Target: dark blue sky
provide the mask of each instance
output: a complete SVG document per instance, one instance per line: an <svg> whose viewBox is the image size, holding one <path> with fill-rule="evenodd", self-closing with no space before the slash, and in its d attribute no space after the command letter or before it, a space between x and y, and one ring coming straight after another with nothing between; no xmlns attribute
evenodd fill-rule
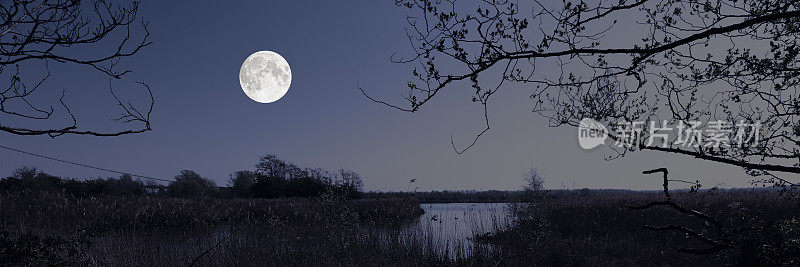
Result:
<svg viewBox="0 0 800 267"><path fill-rule="evenodd" d="M457 141L466 142L481 129L481 107L471 104L468 84L457 84L426 105L418 114L403 113L369 101L356 89L359 84L374 95L398 102L400 90L410 75L410 66L389 63L389 56L396 51L402 55L409 47L403 29L407 9L395 7L391 1L144 1L140 13L150 21L153 44L137 56L126 61L135 70L123 81L114 83L130 97L141 97L141 92L127 85L134 80L146 81L153 89L156 99L152 133L109 138L63 136L58 138L0 135L0 143L24 150L88 164L150 176L170 178L183 169L191 169L224 185L230 172L252 168L261 154L272 153L302 166L352 169L363 174L367 190L405 190L410 179L416 177L420 190L445 189L517 189L522 183L521 173L534 164L547 176L546 186L553 188L566 187L657 189L659 181L640 175L642 169L670 164L706 172L688 174L676 169L677 175L703 176L706 184L746 185L748 180L737 169L656 153L635 153L633 157L608 162L602 159L607 151L582 151L577 144L575 128L548 128L546 121L530 111L529 91L524 87L510 86L497 96L491 106L492 130L464 155L454 154L449 141L451 133ZM107 120L114 109L104 78L88 69L58 65L53 67L54 77L47 82L45 94L58 94L63 87L68 90L67 100L83 125L105 127L118 126ZM293 79L289 93L277 102L263 105L247 98L239 86L238 71L246 56L261 49L279 52L291 64ZM115 175L47 161L0 150L0 170L6 172L23 165L34 165L49 173L77 178Z"/></svg>

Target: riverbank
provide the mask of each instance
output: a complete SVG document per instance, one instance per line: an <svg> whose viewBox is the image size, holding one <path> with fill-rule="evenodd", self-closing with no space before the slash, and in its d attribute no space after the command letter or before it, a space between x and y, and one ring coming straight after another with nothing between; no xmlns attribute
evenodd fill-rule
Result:
<svg viewBox="0 0 800 267"><path fill-rule="evenodd" d="M536 201L505 204L474 203L420 204L415 198L380 198L349 200L332 195L311 199L183 199L154 196L116 196L78 197L50 192L21 192L0 194L0 262L37 265L244 265L255 263L274 265L559 265L704 265L764 263L778 265L796 261L800 235L800 197L791 191L741 189L674 192L673 200L684 207L702 212L720 223L720 228L664 206L635 211L630 207L664 199L658 192L584 192L576 195L542 191ZM645 229L649 226L681 226L729 245L723 250L704 256L681 251L689 248L708 249L709 243L681 231Z"/></svg>
<svg viewBox="0 0 800 267"><path fill-rule="evenodd" d="M586 190L579 194L566 194L562 192L539 192L540 198L535 203L518 203L514 212L514 227L500 233L481 236L477 239L502 248L491 257L502 260L505 265L537 265L598 266L619 265L642 266L678 266L682 265L703 266L780 266L793 265L800 261L800 247L800 193L792 188L781 190L745 189L685 191L673 191L670 202L681 207L685 212L672 207L665 200L664 193L655 191L598 191ZM693 211L703 215L694 216Z"/></svg>

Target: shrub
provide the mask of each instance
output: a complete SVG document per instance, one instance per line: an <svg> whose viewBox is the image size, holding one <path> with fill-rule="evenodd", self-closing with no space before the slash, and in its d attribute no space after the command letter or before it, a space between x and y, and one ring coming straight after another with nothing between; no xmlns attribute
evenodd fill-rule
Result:
<svg viewBox="0 0 800 267"><path fill-rule="evenodd" d="M63 185L62 180L58 177L53 176L39 171L34 167L21 167L12 172L12 176L0 181L0 190L9 190L13 191L26 190L53 191L61 189Z"/></svg>
<svg viewBox="0 0 800 267"><path fill-rule="evenodd" d="M33 167L23 166L13 171L11 177L19 179L32 179L39 173L35 167Z"/></svg>
<svg viewBox="0 0 800 267"><path fill-rule="evenodd" d="M237 172L231 180L231 185L236 187L235 182L242 176L242 184L246 184L249 177L255 176L255 183L250 187L249 195L253 197L267 198L288 197L319 197L327 193L332 193L347 198L361 198L363 185L361 176L356 172L348 170L340 170L336 172L332 172L322 169L302 169L293 163L286 162L274 155L270 154L260 158L256 166L257 172Z"/></svg>
<svg viewBox="0 0 800 267"><path fill-rule="evenodd" d="M256 173L251 171L238 171L229 177L229 184L231 191L232 195L236 197L250 197L252 192L251 191L253 186L256 182L258 177Z"/></svg>
<svg viewBox="0 0 800 267"><path fill-rule="evenodd" d="M203 197L214 196L217 188L214 182L201 176L193 171L187 170L183 170L180 175L175 176L175 181L171 182L167 188L167 192L170 196L187 198L198 197Z"/></svg>
<svg viewBox="0 0 800 267"><path fill-rule="evenodd" d="M88 180L82 182L82 183L86 189L86 195L92 196L101 195L141 195L145 194L146 190L143 182L137 180L133 180L132 175L125 174L116 179L112 178Z"/></svg>
<svg viewBox="0 0 800 267"><path fill-rule="evenodd" d="M131 175L124 174L117 179L111 178L103 178L84 180L66 179L40 172L36 168L30 167L23 167L14 171L10 177L0 180L0 191L12 192L15 191L56 191L79 197L89 197L103 195L142 195L146 192L145 187L143 182L133 179Z"/></svg>
<svg viewBox="0 0 800 267"><path fill-rule="evenodd" d="M347 198L360 198L362 195L363 184L362 177L357 173L353 171L349 170L341 169L338 173L338 180L335 186L339 193Z"/></svg>
<svg viewBox="0 0 800 267"><path fill-rule="evenodd" d="M320 196L331 188L330 184L326 183L322 180L316 179L312 177L306 176L286 180L285 195L289 197L316 197Z"/></svg>
<svg viewBox="0 0 800 267"><path fill-rule="evenodd" d="M251 190L251 194L253 197L266 198L276 198L285 196L286 179L281 178L262 175L258 175L256 183L253 186Z"/></svg>

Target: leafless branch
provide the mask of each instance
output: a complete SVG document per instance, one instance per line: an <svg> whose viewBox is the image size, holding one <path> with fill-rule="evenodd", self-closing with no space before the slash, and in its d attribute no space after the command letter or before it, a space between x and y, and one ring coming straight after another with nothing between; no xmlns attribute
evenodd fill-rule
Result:
<svg viewBox="0 0 800 267"><path fill-rule="evenodd" d="M132 70L116 68L122 59L135 55L151 44L148 23L138 15L138 1L132 1L127 5L105 0L94 0L89 4L68 0L16 0L0 3L0 77L8 80L8 85L0 90L0 115L7 115L0 119L0 131L18 135L44 135L55 137L67 134L102 136L116 136L149 131L153 100L152 92L147 85L140 83L147 91L150 101L147 113L142 113L129 101L125 105L112 89L111 95L121 109L121 116L115 120L123 124L136 124L132 129L107 132L80 128L76 117L65 101L66 90L62 90L58 103L70 119L67 126L34 128L20 126L24 120L45 121L52 119L56 109L51 105L46 108L34 103L33 94L46 85L45 81L51 76L50 63L84 66L114 79L121 79ZM29 73L39 64L44 65L45 75L30 85L20 70L27 69ZM91 47L95 52L90 55L76 56L74 51Z"/></svg>
<svg viewBox="0 0 800 267"><path fill-rule="evenodd" d="M396 0L395 4L409 9L406 32L413 54L401 58L393 56L393 61L411 66L411 79L401 95L407 106L372 97L359 85L359 90L370 100L402 111L415 112L446 88L461 87L461 81L469 81L473 90L472 101L482 105L500 88L484 88L479 78L498 77L497 86L512 83L529 85L535 112L548 119L551 126L575 126L582 118L591 118L606 124L628 121L666 120L671 123L695 121L761 122L761 129L752 144L715 148L684 149L672 146L662 147L638 146L616 152L621 156L636 150L651 150L679 154L741 167L750 173L756 171L800 173L800 60L800 26L800 0L728 0L715 2L626 0L573 1L519 3L513 1L425 0ZM462 153L473 146L458 149L451 139L456 153ZM488 131L486 126L476 137L482 136ZM617 36L630 36L630 40L620 40ZM642 29L637 35L631 34L632 29ZM478 6L466 10L462 6Z"/></svg>

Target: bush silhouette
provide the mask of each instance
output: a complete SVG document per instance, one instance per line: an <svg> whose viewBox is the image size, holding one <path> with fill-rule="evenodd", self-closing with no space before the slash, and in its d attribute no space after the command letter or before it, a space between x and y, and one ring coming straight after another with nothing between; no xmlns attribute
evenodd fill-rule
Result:
<svg viewBox="0 0 800 267"><path fill-rule="evenodd" d="M9 190L16 191L25 190L48 191L60 190L62 187L62 180L58 177L53 176L39 171L34 167L29 167L25 166L17 169L13 171L11 176L0 181L0 190Z"/></svg>
<svg viewBox="0 0 800 267"><path fill-rule="evenodd" d="M268 198L289 197L318 197L329 192L337 194L347 198L360 198L363 185L361 176L356 172L342 169L336 172L332 172L322 169L301 168L293 163L286 162L274 155L269 154L260 158L256 166L255 182L250 188L249 192L252 197ZM252 175L248 172L236 172L231 181L232 186L240 179L244 180L238 183L245 184L247 179L242 177ZM241 189L233 189L236 191Z"/></svg>
<svg viewBox="0 0 800 267"><path fill-rule="evenodd" d="M262 156L256 167L257 171L238 171L230 175L228 183L230 187L220 190L212 180L203 177L191 170L182 170L167 187L159 186L165 191L153 192L157 195L164 192L166 196L184 198L207 197L243 197L266 198L296 197L311 198L332 194L348 199L361 198L363 185L361 176L354 171L342 169L334 172L323 169L301 168L292 163L286 162L273 155ZM79 197L91 197L103 195L143 195L148 193L147 187L159 187L155 184L145 185L143 181L133 179L131 175L125 174L117 178L101 178L82 180L60 178L39 171L33 167L22 167L12 172L10 176L0 180L0 191L51 191Z"/></svg>
<svg viewBox="0 0 800 267"><path fill-rule="evenodd" d="M336 182L335 187L339 193L347 198L360 198L362 195L363 184L361 175L351 170L340 169L338 173L338 178L339 178Z"/></svg>
<svg viewBox="0 0 800 267"><path fill-rule="evenodd" d="M170 196L177 197L193 198L194 197L202 197L215 196L217 187L214 182L201 176L193 171L187 170L183 170L179 175L175 176L175 181L171 182L167 188L167 192Z"/></svg>
<svg viewBox="0 0 800 267"><path fill-rule="evenodd" d="M12 172L11 176L4 179L0 180L0 191L50 191L63 193L79 197L89 197L103 195L142 195L146 193L145 185L142 181L134 180L132 176L127 174L121 176L117 179L113 178L101 178L84 180L66 179L44 173L39 171L34 167L22 167Z"/></svg>
<svg viewBox="0 0 800 267"><path fill-rule="evenodd" d="M256 183L258 176L255 172L249 171L238 171L231 175L230 176L229 181L230 191L233 197L251 197L251 190L254 184Z"/></svg>

